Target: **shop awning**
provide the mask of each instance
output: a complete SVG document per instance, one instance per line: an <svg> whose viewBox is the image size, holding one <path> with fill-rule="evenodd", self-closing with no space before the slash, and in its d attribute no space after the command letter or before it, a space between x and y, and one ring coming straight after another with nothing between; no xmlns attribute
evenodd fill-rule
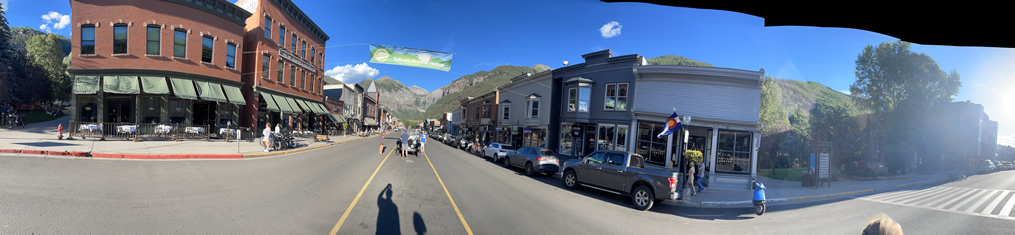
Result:
<svg viewBox="0 0 1015 235"><path fill-rule="evenodd" d="M202 100L214 101L219 102L228 102L222 90L222 86L217 83L202 81L195 81L197 90L199 95Z"/></svg>
<svg viewBox="0 0 1015 235"><path fill-rule="evenodd" d="M301 108L295 99L287 97L286 98L287 101L293 109L294 112L303 112Z"/></svg>
<svg viewBox="0 0 1015 235"><path fill-rule="evenodd" d="M321 104L318 104L319 108L325 112L326 113L330 113L328 109L325 105Z"/></svg>
<svg viewBox="0 0 1015 235"><path fill-rule="evenodd" d="M281 112L281 110L278 105L277 105L274 97L270 94L261 92L260 94L262 98L265 102L268 110L271 111L277 112Z"/></svg>
<svg viewBox="0 0 1015 235"><path fill-rule="evenodd" d="M346 119L343 116L335 114L330 114L329 116L332 118L335 123L346 123Z"/></svg>
<svg viewBox="0 0 1015 235"><path fill-rule="evenodd" d="M141 82L143 91L147 94L169 94L169 88L165 77L151 76L141 76Z"/></svg>
<svg viewBox="0 0 1015 235"><path fill-rule="evenodd" d="M239 87L230 85L227 85L223 84L222 86L228 99L230 103L236 104L241 106L246 104L245 99Z"/></svg>
<svg viewBox="0 0 1015 235"><path fill-rule="evenodd" d="M296 113L301 112L298 106L294 105L296 104L291 101L291 98L280 96L275 96L276 99L279 103L280 107L284 106L286 106L282 108L287 112L292 113ZM284 108L286 107L290 108L287 110Z"/></svg>
<svg viewBox="0 0 1015 235"><path fill-rule="evenodd" d="M313 113L320 114L328 114L325 111L320 109L316 103L312 101L308 101L304 100L304 104L305 102L307 106Z"/></svg>
<svg viewBox="0 0 1015 235"><path fill-rule="evenodd" d="M107 93L124 94L140 94L140 87L138 83L138 76L113 75L111 76L103 76L103 91Z"/></svg>
<svg viewBox="0 0 1015 235"><path fill-rule="evenodd" d="M192 80L184 78L171 78L170 80L172 84L173 90L174 95L181 98L188 99L192 99L197 100L197 94Z"/></svg>
<svg viewBox="0 0 1015 235"><path fill-rule="evenodd" d="M78 75L80 76L75 76L74 80L73 93L76 94L96 94L98 90L99 86L99 76L84 76Z"/></svg>

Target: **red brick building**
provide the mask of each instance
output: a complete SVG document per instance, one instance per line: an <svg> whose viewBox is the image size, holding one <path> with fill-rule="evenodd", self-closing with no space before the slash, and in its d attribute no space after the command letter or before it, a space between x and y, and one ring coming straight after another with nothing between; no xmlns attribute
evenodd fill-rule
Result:
<svg viewBox="0 0 1015 235"><path fill-rule="evenodd" d="M72 98L75 107L71 114L74 121L108 123L164 123L219 126L231 122L235 124L247 100L240 90L247 87L241 80L243 58L239 56L243 41L245 20L252 14L226 1L210 1L210 5L186 1L72 0L72 66L68 71L75 80Z"/></svg>
<svg viewBox="0 0 1015 235"><path fill-rule="evenodd" d="M463 134L478 138L482 143L487 144L493 142L497 142L498 132L496 129L497 124L497 113L499 101L499 92L495 90L476 97L469 97L460 101L463 115L462 124L463 130Z"/></svg>
<svg viewBox="0 0 1015 235"><path fill-rule="evenodd" d="M72 66L68 71L74 78L72 119L79 122L116 123L160 123L186 125L208 125L214 131L226 124L257 129L269 121L293 128L315 128L328 113L322 102L322 86L324 49L328 36L290 0L241 0L234 4L224 0L193 1L189 0L72 0Z"/></svg>
<svg viewBox="0 0 1015 235"><path fill-rule="evenodd" d="M235 3L253 14L246 21L244 43L244 58L244 74L241 79L251 87L249 102L250 106L242 112L241 124L263 126L265 122L280 123L284 126L289 125L293 128L306 127L316 129L315 123L320 123L318 118L330 119L327 109L323 106L323 71L325 42L330 38L319 27L290 0L240 0Z"/></svg>

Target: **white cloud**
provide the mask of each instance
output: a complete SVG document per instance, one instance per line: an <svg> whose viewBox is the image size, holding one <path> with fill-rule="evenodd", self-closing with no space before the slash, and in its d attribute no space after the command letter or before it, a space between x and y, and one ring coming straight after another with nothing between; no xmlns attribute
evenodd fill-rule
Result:
<svg viewBox="0 0 1015 235"><path fill-rule="evenodd" d="M332 77L344 83L357 83L368 78L374 77L379 74L379 70L378 70L367 65L367 63L360 64L352 65L337 66L332 69L325 71L325 75Z"/></svg>
<svg viewBox="0 0 1015 235"><path fill-rule="evenodd" d="M0 0L0 4L2 4L2 6L4 9L0 11L4 11L4 12L8 10L7 9L11 8L9 6L9 0Z"/></svg>
<svg viewBox="0 0 1015 235"><path fill-rule="evenodd" d="M40 29L50 32L52 30L59 30L63 29L68 25L69 25L71 20L70 15L64 15L54 11L50 11L49 13L41 16L44 22Z"/></svg>
<svg viewBox="0 0 1015 235"><path fill-rule="evenodd" d="M839 92L847 95L849 95L852 93L848 90L838 90Z"/></svg>
<svg viewBox="0 0 1015 235"><path fill-rule="evenodd" d="M600 29L601 35L604 38L611 38L620 35L622 26L619 22L615 21L612 21L608 23L603 25Z"/></svg>

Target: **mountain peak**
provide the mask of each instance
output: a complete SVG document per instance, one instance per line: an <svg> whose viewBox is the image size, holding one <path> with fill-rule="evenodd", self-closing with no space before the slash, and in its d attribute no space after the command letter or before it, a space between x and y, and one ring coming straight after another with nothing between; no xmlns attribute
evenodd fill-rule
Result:
<svg viewBox="0 0 1015 235"><path fill-rule="evenodd" d="M395 80L393 79L388 76L384 76L378 79L375 80L379 81L390 80Z"/></svg>
<svg viewBox="0 0 1015 235"><path fill-rule="evenodd" d="M537 72L540 72L552 69L548 66L540 64L535 64L535 65L531 67L537 70Z"/></svg>

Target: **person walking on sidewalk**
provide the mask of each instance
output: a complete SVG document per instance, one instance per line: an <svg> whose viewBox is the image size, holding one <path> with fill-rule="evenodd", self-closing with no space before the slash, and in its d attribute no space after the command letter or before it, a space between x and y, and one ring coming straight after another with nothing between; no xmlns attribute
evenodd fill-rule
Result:
<svg viewBox="0 0 1015 235"><path fill-rule="evenodd" d="M403 130L403 132L400 137L402 143L401 144L401 153L403 158L407 158L407 147L409 136L406 131L407 130Z"/></svg>
<svg viewBox="0 0 1015 235"><path fill-rule="evenodd" d="M695 168L697 168L697 166L693 166L688 168L687 177L687 182L686 184L690 187L692 191L692 195L696 195L697 191L694 184L695 180L695 175L696 173Z"/></svg>
<svg viewBox="0 0 1015 235"><path fill-rule="evenodd" d="M262 145L264 146L264 152L269 152L270 147L271 148L270 144L271 128L270 123L266 123L265 127L263 131Z"/></svg>
<svg viewBox="0 0 1015 235"><path fill-rule="evenodd" d="M704 190L704 186L702 185L702 181L704 177L704 161L702 161L696 168L695 170L697 173L695 180L695 186L697 187L697 191L695 192L703 192Z"/></svg>

